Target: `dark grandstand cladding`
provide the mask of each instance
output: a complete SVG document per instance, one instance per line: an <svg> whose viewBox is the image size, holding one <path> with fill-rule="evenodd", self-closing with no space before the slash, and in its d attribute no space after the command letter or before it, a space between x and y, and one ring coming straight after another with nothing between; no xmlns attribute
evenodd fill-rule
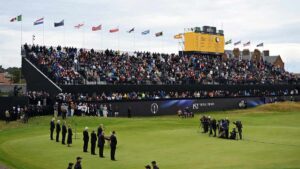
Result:
<svg viewBox="0 0 300 169"><path fill-rule="evenodd" d="M25 56L50 78L56 83L61 85L84 84L100 84L104 85L109 84L130 84L134 85L159 84L166 84L170 85L179 84L217 84L221 85L236 84L293 84L299 81L297 77L281 68L274 65L269 62L262 60L246 60L239 58L226 58L219 56L199 54L181 56L173 54L164 54L144 52L136 52L132 53L112 51L110 50L100 51L71 48L36 46L29 46L24 44Z"/></svg>

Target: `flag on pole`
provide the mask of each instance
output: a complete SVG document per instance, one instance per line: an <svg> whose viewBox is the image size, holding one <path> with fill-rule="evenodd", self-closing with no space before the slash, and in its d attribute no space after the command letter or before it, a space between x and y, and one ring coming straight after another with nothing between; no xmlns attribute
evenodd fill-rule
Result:
<svg viewBox="0 0 300 169"><path fill-rule="evenodd" d="M258 47L263 47L264 45L264 43L261 43L256 46Z"/></svg>
<svg viewBox="0 0 300 169"><path fill-rule="evenodd" d="M250 45L250 41L249 41L246 43L242 45L245 47Z"/></svg>
<svg viewBox="0 0 300 169"><path fill-rule="evenodd" d="M18 16L11 19L10 18L10 22L21 21L22 21L22 15L18 15Z"/></svg>
<svg viewBox="0 0 300 169"><path fill-rule="evenodd" d="M134 32L135 28L133 28L128 31L126 32L130 33Z"/></svg>
<svg viewBox="0 0 300 169"><path fill-rule="evenodd" d="M37 20L33 23L33 25L37 25L45 23L44 22L44 18L41 18Z"/></svg>
<svg viewBox="0 0 300 169"><path fill-rule="evenodd" d="M232 43L232 39L231 39L227 41L226 40L225 45L231 44Z"/></svg>
<svg viewBox="0 0 300 169"><path fill-rule="evenodd" d="M180 33L181 34L174 35L174 39L182 39L182 34Z"/></svg>
<svg viewBox="0 0 300 169"><path fill-rule="evenodd" d="M150 33L150 30L146 30L140 33L143 35L146 35Z"/></svg>
<svg viewBox="0 0 300 169"><path fill-rule="evenodd" d="M236 46L242 43L240 42L242 41L238 41L234 43L234 46Z"/></svg>
<svg viewBox="0 0 300 169"><path fill-rule="evenodd" d="M55 22L54 24L54 27L64 26L64 20L63 20L59 22Z"/></svg>
<svg viewBox="0 0 300 169"><path fill-rule="evenodd" d="M119 28L113 28L115 29L110 29L109 31L110 33L114 33L119 31Z"/></svg>
<svg viewBox="0 0 300 169"><path fill-rule="evenodd" d="M79 29L80 27L84 26L83 22L82 24L75 25L74 28Z"/></svg>
<svg viewBox="0 0 300 169"><path fill-rule="evenodd" d="M163 32L159 32L155 33L155 35L156 37L163 36Z"/></svg>
<svg viewBox="0 0 300 169"><path fill-rule="evenodd" d="M99 26L94 26L92 27L92 31L97 31L102 29L102 25L97 25Z"/></svg>

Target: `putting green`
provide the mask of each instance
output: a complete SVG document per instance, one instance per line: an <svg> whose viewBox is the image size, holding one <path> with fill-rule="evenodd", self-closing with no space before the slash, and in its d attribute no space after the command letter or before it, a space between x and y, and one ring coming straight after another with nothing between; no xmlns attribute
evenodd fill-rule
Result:
<svg viewBox="0 0 300 169"><path fill-rule="evenodd" d="M74 161L77 156L83 157L82 165L84 169L94 169L98 168L113 169L134 169L143 168L152 161L156 160L160 168L169 169L193 169L197 168L230 169L234 168L245 169L253 168L269 169L286 168L293 169L300 168L300 125L299 121L300 117L300 113L299 104L291 103L281 103L283 104L269 105L259 108L240 111L207 113L216 119L227 117L232 121L240 119L243 123L245 140L241 141L226 140L210 137L206 134L202 134L199 129L199 114L193 119L182 119L175 116L140 118L114 118L76 117L67 119L67 123L71 124L75 133L75 125L77 132L77 139L73 139L73 144L71 148L49 140L49 124L51 117L37 117L30 119L29 124L22 124L19 122L13 122L7 125L3 122L0 122L0 163L11 168L22 169L34 169L67 168L67 164ZM117 161L114 162L109 160L109 147L107 142L104 153L107 158L101 159L97 156L93 156L88 153L82 153L82 130L85 126L89 126L89 132L97 127L100 123L104 123L106 135L113 130L117 131L118 145L116 155Z"/></svg>

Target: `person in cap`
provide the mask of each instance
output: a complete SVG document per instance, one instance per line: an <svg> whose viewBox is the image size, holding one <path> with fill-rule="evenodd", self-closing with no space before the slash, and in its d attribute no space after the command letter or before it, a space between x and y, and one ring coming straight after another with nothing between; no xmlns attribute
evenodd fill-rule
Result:
<svg viewBox="0 0 300 169"><path fill-rule="evenodd" d="M68 165L68 168L66 169L72 169L72 168L74 164L70 162Z"/></svg>
<svg viewBox="0 0 300 169"><path fill-rule="evenodd" d="M95 150L96 146L97 136L94 130L93 130L91 134L91 153L92 155L96 155Z"/></svg>
<svg viewBox="0 0 300 169"><path fill-rule="evenodd" d="M151 169L151 166L150 165L146 165L145 168L146 169Z"/></svg>
<svg viewBox="0 0 300 169"><path fill-rule="evenodd" d="M57 120L56 129L56 142L59 142L59 135L61 130L60 121L61 120Z"/></svg>
<svg viewBox="0 0 300 169"><path fill-rule="evenodd" d="M88 131L88 127L85 127L84 131L83 132L83 142L84 140L83 152L88 152L87 149L88 149L89 135Z"/></svg>
<svg viewBox="0 0 300 169"><path fill-rule="evenodd" d="M115 155L117 143L117 139L115 135L116 134L115 131L113 131L109 139L110 141L110 146L111 150L110 154L111 156L111 160L115 161Z"/></svg>
<svg viewBox="0 0 300 169"><path fill-rule="evenodd" d="M76 160L77 160L75 165L74 168L75 169L82 169L81 162L82 157L81 159L81 157L77 157Z"/></svg>
<svg viewBox="0 0 300 169"><path fill-rule="evenodd" d="M151 164L152 164L152 168L155 169L159 169L159 168L156 163L156 161L152 161Z"/></svg>
<svg viewBox="0 0 300 169"><path fill-rule="evenodd" d="M52 118L51 122L50 123L50 139L53 140L53 134L55 127L55 121L54 123L55 119L56 118Z"/></svg>
<svg viewBox="0 0 300 169"><path fill-rule="evenodd" d="M64 120L64 123L62 125L62 144L66 145L65 144L65 140L67 132L66 120L65 122Z"/></svg>
<svg viewBox="0 0 300 169"><path fill-rule="evenodd" d="M68 131L67 142L69 148L72 143L72 134L73 136L71 125L69 125L68 127Z"/></svg>

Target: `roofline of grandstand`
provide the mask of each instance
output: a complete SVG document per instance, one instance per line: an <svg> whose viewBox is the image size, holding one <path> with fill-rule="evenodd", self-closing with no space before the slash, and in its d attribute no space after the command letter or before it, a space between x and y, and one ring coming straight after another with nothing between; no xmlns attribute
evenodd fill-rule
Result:
<svg viewBox="0 0 300 169"><path fill-rule="evenodd" d="M32 63L25 57L22 57L33 67L43 76L51 83L61 92L62 92L62 88L60 87L55 83L48 77L42 72Z"/></svg>

